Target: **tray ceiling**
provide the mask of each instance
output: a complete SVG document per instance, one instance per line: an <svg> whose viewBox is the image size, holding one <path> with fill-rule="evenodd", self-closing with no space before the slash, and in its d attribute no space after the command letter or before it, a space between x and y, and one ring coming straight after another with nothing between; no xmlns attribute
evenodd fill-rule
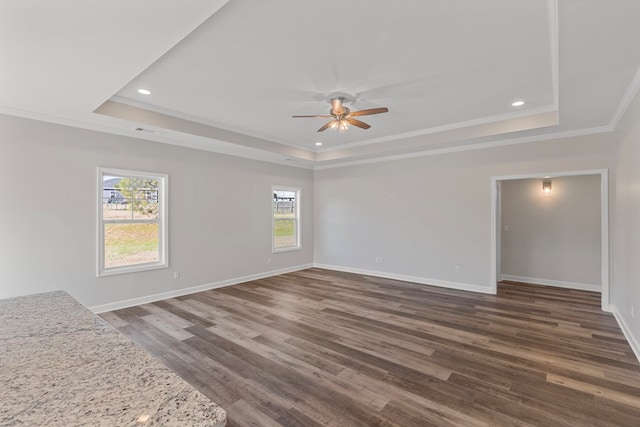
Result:
<svg viewBox="0 0 640 427"><path fill-rule="evenodd" d="M638 1L620 1L615 8L602 2L557 1L461 0L379 2L326 0L319 2L241 0L181 3L145 0L113 2L57 2L56 6L34 12L18 0L3 4L6 34L1 57L15 66L2 72L19 85L0 84L0 112L20 115L253 158L312 167L428 150L470 146L493 141L527 139L610 130L627 98L637 90L640 33L634 28L640 15ZM336 131L316 132L325 119L292 119L291 115L328 114L331 96L344 95L351 110L388 106L389 113L365 117L372 129L352 128L342 134ZM518 99L526 102L518 108L511 105ZM137 89L149 89L150 95L139 94Z"/></svg>

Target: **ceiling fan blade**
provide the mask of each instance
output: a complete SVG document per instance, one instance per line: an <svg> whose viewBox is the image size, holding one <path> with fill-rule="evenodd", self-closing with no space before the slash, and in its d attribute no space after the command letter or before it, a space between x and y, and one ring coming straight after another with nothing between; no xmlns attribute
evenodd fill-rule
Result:
<svg viewBox="0 0 640 427"><path fill-rule="evenodd" d="M389 111L387 107L383 107L379 108L375 108L363 110L352 112L349 115L349 117L358 116L369 115L376 114L385 113Z"/></svg>
<svg viewBox="0 0 640 427"><path fill-rule="evenodd" d="M354 126L364 129L369 129L371 126L359 120L349 117L345 119L348 123Z"/></svg>
<svg viewBox="0 0 640 427"><path fill-rule="evenodd" d="M294 115L293 118L331 118L334 116L326 115Z"/></svg>
<svg viewBox="0 0 640 427"><path fill-rule="evenodd" d="M341 98L332 98L331 100L332 110L333 114L339 115L343 115L344 111Z"/></svg>
<svg viewBox="0 0 640 427"><path fill-rule="evenodd" d="M329 128L329 126L330 128L334 120L328 122L327 123L317 130L317 132L322 132Z"/></svg>

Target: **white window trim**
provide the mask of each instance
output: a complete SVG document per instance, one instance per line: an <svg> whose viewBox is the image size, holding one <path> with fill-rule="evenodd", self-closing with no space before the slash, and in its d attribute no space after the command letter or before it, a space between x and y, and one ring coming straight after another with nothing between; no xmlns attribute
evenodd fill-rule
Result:
<svg viewBox="0 0 640 427"><path fill-rule="evenodd" d="M302 249L301 228L301 195L302 191L300 187L295 187L272 185L271 197L271 220L272 230L271 234L272 240L272 253L277 253L294 251L298 251ZM294 246L283 248L275 248L275 228L273 200L273 195L275 191L291 191L296 193L296 246Z"/></svg>
<svg viewBox="0 0 640 427"><path fill-rule="evenodd" d="M168 257L168 178L168 174L137 171L103 167L97 167L97 236L97 277L101 277L129 273L169 268ZM103 175L125 176L158 179L158 192L159 204L158 208L159 226L159 261L128 266L104 268L104 241L103 200ZM129 223L136 221L127 221Z"/></svg>

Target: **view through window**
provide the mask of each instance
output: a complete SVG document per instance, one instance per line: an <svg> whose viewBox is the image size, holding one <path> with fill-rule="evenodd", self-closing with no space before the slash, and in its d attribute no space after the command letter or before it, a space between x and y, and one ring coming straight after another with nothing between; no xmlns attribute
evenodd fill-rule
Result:
<svg viewBox="0 0 640 427"><path fill-rule="evenodd" d="M100 221L99 274L114 272L121 272L140 270L165 266L165 251L164 212L165 196L164 192L166 176L138 172L102 169L100 175L101 186Z"/></svg>
<svg viewBox="0 0 640 427"><path fill-rule="evenodd" d="M299 209L300 189L291 188L273 187L273 251L291 250L300 248L300 240L299 225L300 221L299 214Z"/></svg>

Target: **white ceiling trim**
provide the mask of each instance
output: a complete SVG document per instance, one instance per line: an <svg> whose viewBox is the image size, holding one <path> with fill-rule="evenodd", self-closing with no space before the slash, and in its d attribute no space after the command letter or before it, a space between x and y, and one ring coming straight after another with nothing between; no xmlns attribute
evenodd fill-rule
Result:
<svg viewBox="0 0 640 427"><path fill-rule="evenodd" d="M294 157L301 160L314 161L316 153L296 147L287 146L274 142L219 128L161 113L136 107L128 104L123 104L113 101L107 101L94 111L100 115L153 126L158 128L201 137L209 138L214 141L235 144L271 153L276 153L286 157Z"/></svg>
<svg viewBox="0 0 640 427"><path fill-rule="evenodd" d="M175 134L167 133L159 135L134 131L134 121L129 129L123 129L121 123L113 126L86 121L82 121L48 114L21 110L0 105L0 114L27 119L109 134L122 136L134 139L150 141L158 143L205 151L225 155L278 164L305 169L312 169L312 163L306 160L271 152L260 151L243 146L219 140L192 135L186 140L179 140Z"/></svg>
<svg viewBox="0 0 640 427"><path fill-rule="evenodd" d="M264 137L256 133L244 132L240 134L232 129L228 128L222 127L206 119L181 112L153 105L118 95L114 95L108 100L134 107L139 109L172 117L207 126L213 129L221 129L236 134L243 135L265 141L267 141L294 148L294 149L307 151L314 154L317 150L303 147L285 142L277 141L271 141L264 139ZM101 114L105 114L98 111L101 108L99 106L94 112Z"/></svg>
<svg viewBox="0 0 640 427"><path fill-rule="evenodd" d="M609 124L610 130L615 130L620 120L626 111L635 96L640 88L640 69L639 67L635 74L633 79L621 100Z"/></svg>
<svg viewBox="0 0 640 427"><path fill-rule="evenodd" d="M153 105L128 97L115 95L109 100L125 105L202 125L202 129L207 126L211 132L198 132L196 136L221 134L220 129L234 136L230 142L244 145L261 150L281 153L292 150L296 152L293 157L308 161L316 162L319 166L322 162L337 161L347 157L365 157L390 155L394 150L397 154L402 148L398 149L399 145L406 145L407 139L428 136L419 142L412 142L415 150L424 150L427 145L441 142L445 132L462 131L457 135L464 140L490 136L483 125L495 124L496 135L506 132L503 123L513 119L509 131L530 130L536 126L545 127L558 124L559 111L558 28L558 0L546 0L548 36L549 40L548 51L552 98L552 104L530 109L521 109L503 114L489 116L391 135L348 143L321 147L305 147L299 144L266 138L261 134L244 130L240 133L204 118L157 105ZM555 112L555 122L539 120L539 116L551 112ZM245 135L249 139L249 143L244 143L236 136ZM118 116L122 119L135 121L135 117ZM513 120L531 117L530 122ZM163 127L162 123L157 121L152 125ZM520 130L514 126L518 122L523 126ZM99 107L95 113L105 114ZM173 128L183 133L189 130ZM251 140L261 141L261 144L254 144ZM370 146L369 154L365 148L355 149ZM223 142L225 138L216 138Z"/></svg>
<svg viewBox="0 0 640 427"><path fill-rule="evenodd" d="M494 122L432 134L429 138L419 137L401 139L388 144L384 144L333 151L318 154L317 159L318 163L336 162L353 160L413 152L419 152L429 148L436 149L443 144L472 144L480 138L495 138L499 135L503 135L525 130L533 130L558 125L558 111L552 111L532 116L532 115L502 121Z"/></svg>
<svg viewBox="0 0 640 427"><path fill-rule="evenodd" d="M532 109L488 117L481 118L434 127L417 131L409 132L368 140L350 143L330 148L317 150L319 153L336 151L378 143L402 140L422 136L435 134L452 131L505 121L529 117L558 111L557 105L550 105Z"/></svg>
<svg viewBox="0 0 640 427"><path fill-rule="evenodd" d="M512 110L506 102L503 109L478 109L464 115L446 114L427 124L396 127L394 135L360 140L354 138L328 139L323 147L312 146L314 138L294 138L281 142L286 126L265 139L259 124L241 131L232 131L231 122L215 123L215 114L206 119L144 103L152 98L112 96L111 101L139 109L134 115L104 115L91 111L96 101L105 100L123 80L139 74L146 65L158 63L184 40L213 24L227 28L239 28L230 11L245 12L264 6L259 0L214 0L199 0L181 12L179 21L173 14L170 0L153 3L154 19L142 24L127 17L111 34L99 30L104 16L85 8L76 8L70 0L65 0L65 4L75 15L58 6L57 22L43 13L39 20L28 14L5 13L14 25L6 28L24 29L30 40L6 37L7 52L17 55L6 56L7 70L23 72L6 81L7 94L17 93L15 103L9 95L0 100L0 113L19 117L240 157L305 168L320 169L503 146L614 131L640 89L640 58L635 47L640 39L632 24L638 21L640 10L637 0L624 0L614 6L606 3L548 0L535 5L535 22L522 17L536 32L531 44L519 44L496 59L514 58L525 61L527 57L518 55L535 44L536 50L536 75L543 81L544 101L527 103L536 108ZM114 59L98 71L86 66L82 55L73 57L53 72L51 58L79 51L91 40L96 44L90 52L110 52ZM332 80L293 79L291 86L272 86L291 93L291 102L302 103L300 94L325 93ZM87 79L79 81L88 90L73 90L67 81L75 71ZM119 0L103 10L116 16L131 5ZM339 62L328 61L326 72L332 64L336 82L346 81ZM147 44L146 57L128 42L136 37ZM247 41L260 33L254 24L265 17L255 14L259 18L247 30ZM548 119L545 123L534 115L555 113L557 128ZM38 41L46 37L56 40L61 39L44 50ZM161 135L133 131L136 126L162 131ZM67 29L55 23L82 22L82 26ZM429 101L429 92L410 92L422 101ZM36 96L30 96L33 81L43 87ZM313 6L304 5L300 16L302 23ZM497 100L497 92L492 91L483 101ZM381 135L375 122L373 131L362 136ZM495 75L509 62L501 62L503 67L487 69ZM398 98L412 89L400 86ZM59 96L60 88L68 90L68 97ZM592 28L595 22L603 25L598 32ZM138 117L147 115L153 119L137 121ZM508 126L498 123L506 120L515 120ZM270 57L257 55L259 60L268 61ZM196 115L208 110L189 110ZM380 22L389 21L385 14ZM14 0L6 5L22 3ZM482 55L482 48L473 52ZM301 62L306 57L294 57ZM560 85L563 97L560 105ZM336 54L335 59L345 59Z"/></svg>
<svg viewBox="0 0 640 427"><path fill-rule="evenodd" d="M346 144L328 148L310 149L278 141L269 141L259 136L246 133L239 134L232 130L217 126L205 119L138 101L116 95L104 105L114 102L133 107L137 109L172 117L203 125L212 129L219 129L239 135L245 135L265 142L269 142L290 147L296 150L301 150L310 153L325 153L336 152L348 149L386 142L394 142L416 137L439 134L452 131L466 129L491 124L551 113L558 113L558 105L550 105L522 111L516 111L506 114L487 117L439 126L417 131L404 133ZM95 112L99 114L112 115L99 107ZM162 128L162 123L156 122L154 126ZM473 135L472 137L486 135ZM559 124L556 120L554 124ZM125 118L123 115L118 117ZM166 129L172 130L167 126Z"/></svg>
<svg viewBox="0 0 640 427"><path fill-rule="evenodd" d="M340 163L321 165L317 165L312 168L315 170L323 170L390 161L437 155L484 149L515 145L549 140L560 139L597 134L611 132L610 126L602 126L586 129L584 129L518 138L451 147L428 150L403 154L386 156Z"/></svg>
<svg viewBox="0 0 640 427"><path fill-rule="evenodd" d="M0 114L2 114L50 123L56 124L88 130L106 133L116 134L141 138L140 135L134 135L132 128L131 133L119 127L103 125L93 122L84 121L43 113L22 110L4 106L0 106Z"/></svg>

